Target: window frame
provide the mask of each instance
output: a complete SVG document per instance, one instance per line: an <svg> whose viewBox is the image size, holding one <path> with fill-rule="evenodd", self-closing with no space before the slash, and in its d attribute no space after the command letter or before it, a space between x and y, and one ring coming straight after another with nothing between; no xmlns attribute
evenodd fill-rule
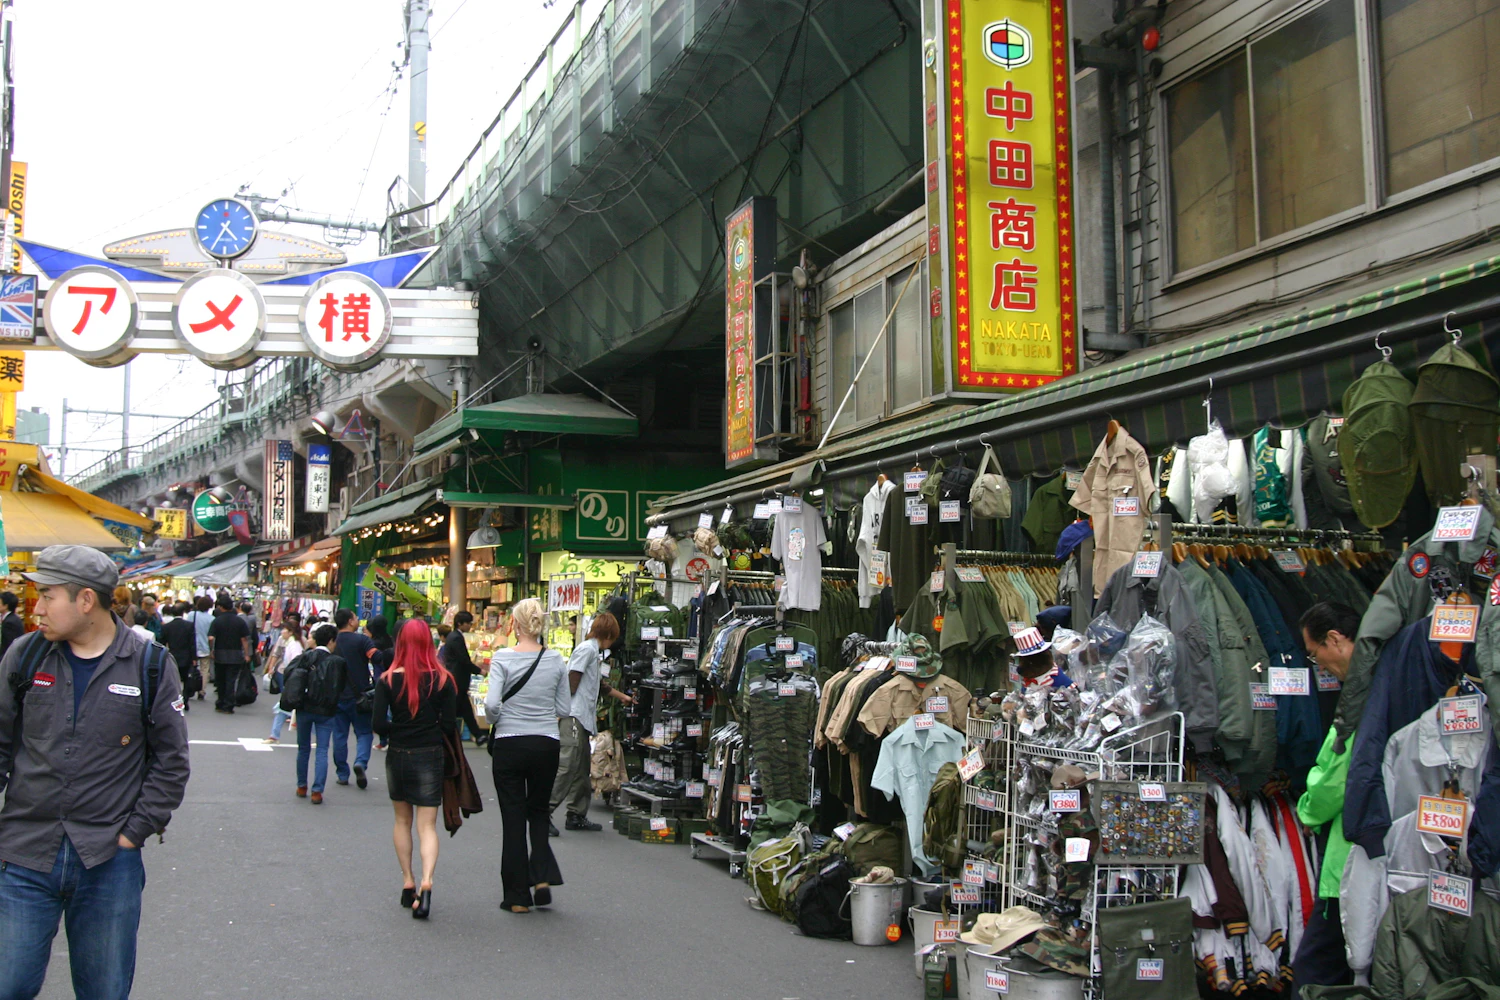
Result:
<svg viewBox="0 0 1500 1000"><path fill-rule="evenodd" d="M893 379L897 360L893 354L896 342L889 329L882 339L886 365L883 413L851 420L849 409L857 404L858 391L852 396L830 440L908 414L931 404L934 398L930 384L931 360L929 328L923 321L928 318L927 310L921 307L927 300L926 292L930 277L926 264L926 255L920 248L841 291L835 299L823 305L819 324L822 329L819 348L824 357L828 398L824 418L831 421L848 385L839 385L835 370L833 318L834 311L847 307L853 310L855 299L878 288L882 290L880 315L883 320L890 312L901 289L892 287L893 280L912 266L919 267L918 278L906 292L907 297L918 296L918 327L916 339L920 347L919 360L922 366L920 399L900 407L895 407ZM857 328L852 332L857 342Z"/></svg>
<svg viewBox="0 0 1500 1000"><path fill-rule="evenodd" d="M1167 262L1167 276L1159 286L1164 292L1359 221L1368 220L1447 190L1458 188L1500 171L1500 156L1455 171L1394 195L1388 189L1383 121L1376 0L1353 0L1364 174L1364 199L1352 207L1268 239L1261 239L1260 164L1257 156L1254 83L1254 45L1326 4L1346 0L1307 0L1258 26L1227 47L1174 71L1157 86L1152 109L1159 134L1158 179L1165 207L1161 214L1161 255ZM1254 245L1189 269L1176 269L1176 218L1170 209L1171 177L1168 101L1178 87L1244 53L1249 105L1252 189L1256 240Z"/></svg>

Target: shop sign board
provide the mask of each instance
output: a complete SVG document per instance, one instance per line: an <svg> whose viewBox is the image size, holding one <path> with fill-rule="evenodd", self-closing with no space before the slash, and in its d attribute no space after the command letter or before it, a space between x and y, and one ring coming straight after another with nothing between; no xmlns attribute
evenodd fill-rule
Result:
<svg viewBox="0 0 1500 1000"><path fill-rule="evenodd" d="M768 402L756 398L755 357L768 352L760 346L769 341L772 303L760 303L755 282L769 273L774 263L776 239L776 213L774 197L755 196L742 203L726 220L725 238L726 276L726 339L725 468L731 468L754 460L774 457L774 450L757 446L757 410Z"/></svg>
<svg viewBox="0 0 1500 1000"><path fill-rule="evenodd" d="M19 241L25 234L24 230L28 167L25 162L12 161L7 186L5 210L4 249L4 273L16 276L22 269L22 253Z"/></svg>
<svg viewBox="0 0 1500 1000"><path fill-rule="evenodd" d="M293 494L295 469L293 448L290 440L269 439L265 441L263 535L266 541L289 541L293 535Z"/></svg>
<svg viewBox="0 0 1500 1000"><path fill-rule="evenodd" d="M229 529L229 507L222 497L209 490L204 490L195 496L191 509L193 521L204 531L210 533L221 533Z"/></svg>
<svg viewBox="0 0 1500 1000"><path fill-rule="evenodd" d="M153 518L159 523L156 533L159 539L178 540L185 540L187 536L187 518L188 512L184 509L159 507L154 510Z"/></svg>
<svg viewBox="0 0 1500 1000"><path fill-rule="evenodd" d="M548 595L548 611L553 612L577 612L582 610L583 604L585 578L583 573L556 574L549 578Z"/></svg>
<svg viewBox="0 0 1500 1000"><path fill-rule="evenodd" d="M327 513L329 509L331 480L331 446L326 444L308 444L307 469L305 493L305 511L311 513Z"/></svg>
<svg viewBox="0 0 1500 1000"><path fill-rule="evenodd" d="M630 540L629 522L631 497L629 491L621 490L595 489L580 492L577 499L575 532L578 539L626 542Z"/></svg>
<svg viewBox="0 0 1500 1000"><path fill-rule="evenodd" d="M36 275L0 275L0 342L31 343L35 340L35 331L37 280Z"/></svg>
<svg viewBox="0 0 1500 1000"><path fill-rule="evenodd" d="M929 178L941 205L940 291L932 300L943 312L949 392L959 395L994 395L1038 387L1077 371L1071 120L1071 47L1066 2L1037 3L1024 0L939 0L939 23L935 25L938 87L927 113L935 126L928 129Z"/></svg>
<svg viewBox="0 0 1500 1000"><path fill-rule="evenodd" d="M384 615L385 596L378 590L361 586L356 586L356 602L359 619L367 622L371 618Z"/></svg>

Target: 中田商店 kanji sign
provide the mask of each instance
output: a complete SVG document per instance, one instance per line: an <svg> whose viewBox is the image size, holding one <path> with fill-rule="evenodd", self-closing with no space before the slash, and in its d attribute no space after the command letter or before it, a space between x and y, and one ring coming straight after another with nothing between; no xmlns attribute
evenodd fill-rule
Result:
<svg viewBox="0 0 1500 1000"><path fill-rule="evenodd" d="M935 168L943 178L945 283L942 305L951 346L951 390L957 394L1013 392L1040 386L1077 370L1076 309L1072 232L1071 69L1066 0L941 0L944 77L936 106L947 111Z"/></svg>

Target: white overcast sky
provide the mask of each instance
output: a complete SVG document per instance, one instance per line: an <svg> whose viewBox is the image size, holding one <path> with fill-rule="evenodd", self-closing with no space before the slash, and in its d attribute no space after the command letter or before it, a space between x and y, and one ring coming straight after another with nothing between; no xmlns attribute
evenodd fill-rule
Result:
<svg viewBox="0 0 1500 1000"><path fill-rule="evenodd" d="M407 170L408 92L403 78L388 90L401 55L403 0L258 0L254 3L152 0L15 0L16 158L28 163L27 238L96 256L112 240L189 223L202 204L246 185L271 197L291 186L285 203L306 211L376 220L385 216L386 188ZM427 120L429 196L437 194L572 9L565 0L434 0ZM58 352L32 352L20 405L51 412L53 453L59 440L61 406L119 410L123 369L95 369ZM187 416L216 398L215 381L227 378L189 356L145 356L132 361L132 412ZM117 448L121 434L118 419L75 416L69 419L69 444ZM130 426L133 444L170 424L137 417ZM68 472L76 472L105 453L78 451L69 455ZM373 235L347 252L357 261L379 253ZM581 21L587 29L601 3L591 0Z"/></svg>

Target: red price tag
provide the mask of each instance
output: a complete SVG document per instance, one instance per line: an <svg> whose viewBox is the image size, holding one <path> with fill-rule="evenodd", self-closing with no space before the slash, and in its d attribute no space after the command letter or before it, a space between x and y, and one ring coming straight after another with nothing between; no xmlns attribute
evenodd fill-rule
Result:
<svg viewBox="0 0 1500 1000"><path fill-rule="evenodd" d="M1064 790L1049 790L1049 804L1051 812L1078 812L1082 810L1081 799L1081 791L1077 789L1066 789Z"/></svg>
<svg viewBox="0 0 1500 1000"><path fill-rule="evenodd" d="M1470 643L1475 641L1479 616L1479 607L1474 605L1438 605L1433 608L1429 638L1432 642L1453 642Z"/></svg>
<svg viewBox="0 0 1500 1000"><path fill-rule="evenodd" d="M1468 804L1461 800L1447 799L1437 796L1424 795L1419 797L1419 802L1416 827L1419 832L1458 838L1463 836L1467 821Z"/></svg>

